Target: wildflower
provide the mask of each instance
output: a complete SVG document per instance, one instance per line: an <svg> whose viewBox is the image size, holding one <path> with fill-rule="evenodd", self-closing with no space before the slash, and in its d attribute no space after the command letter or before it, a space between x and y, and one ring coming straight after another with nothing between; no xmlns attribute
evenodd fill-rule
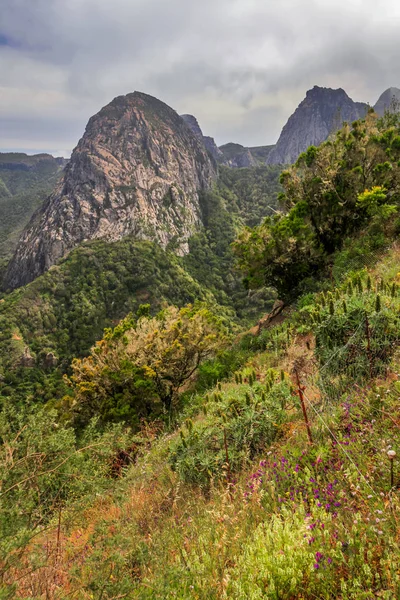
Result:
<svg viewBox="0 0 400 600"><path fill-rule="evenodd" d="M317 563L315 563L314 566L315 569L319 569L319 564Z"/></svg>

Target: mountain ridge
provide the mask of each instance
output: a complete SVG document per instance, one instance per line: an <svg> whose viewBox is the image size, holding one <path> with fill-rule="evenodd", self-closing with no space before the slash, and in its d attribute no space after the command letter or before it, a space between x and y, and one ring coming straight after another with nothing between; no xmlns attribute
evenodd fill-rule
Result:
<svg viewBox="0 0 400 600"><path fill-rule="evenodd" d="M54 264L76 246L89 239L106 239L114 241L133 233L138 239L152 239L164 247L172 243L180 254L187 252L187 240L201 225L198 192L209 188L217 176L216 164L198 139L174 110L152 96L139 92L124 96L118 96L91 118L66 167L63 179L42 207L34 216L21 238L15 254L8 267L5 277L5 287L14 288L26 284Z"/></svg>
<svg viewBox="0 0 400 600"><path fill-rule="evenodd" d="M353 101L342 88L336 89L315 86L310 90L308 90L305 97L291 116L283 128L277 143L266 159L267 164L290 164L296 161L299 155L311 145L317 146L328 138L330 134L339 129L344 121L352 122L364 116L369 108L367 104Z"/></svg>

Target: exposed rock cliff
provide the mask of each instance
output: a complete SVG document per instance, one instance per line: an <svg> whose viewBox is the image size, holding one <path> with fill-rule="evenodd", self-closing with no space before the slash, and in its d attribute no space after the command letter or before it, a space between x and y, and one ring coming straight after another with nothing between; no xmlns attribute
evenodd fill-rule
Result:
<svg viewBox="0 0 400 600"><path fill-rule="evenodd" d="M236 143L227 143L219 148L223 155L223 159L221 162L226 165L235 168L250 167L255 166L259 163L252 155L248 148Z"/></svg>
<svg viewBox="0 0 400 600"><path fill-rule="evenodd" d="M180 115L193 132L204 145L207 150L218 163L234 168L251 167L265 164L266 159L273 146L264 146L248 148L236 143L228 143L218 147L215 142L214 138L208 136L204 136L197 119L192 115L188 114Z"/></svg>
<svg viewBox="0 0 400 600"><path fill-rule="evenodd" d="M400 89L395 87L391 87L386 90L382 93L374 107L375 112L382 116L384 115L385 110L395 111L399 111L400 99Z"/></svg>
<svg viewBox="0 0 400 600"><path fill-rule="evenodd" d="M343 89L332 89L315 86L312 90L307 91L306 96L284 127L277 143L267 157L267 164L289 164L295 162L301 152L305 151L310 145L318 145L327 139L330 134L341 127L344 121L352 122L364 116L368 108L367 104L353 101Z"/></svg>
<svg viewBox="0 0 400 600"><path fill-rule="evenodd" d="M222 153L216 144L214 138L208 136L204 136L202 131L196 118L192 115L188 114L185 114L180 116L189 127L196 136L204 145L207 150L216 161L220 161L223 157Z"/></svg>
<svg viewBox="0 0 400 600"><path fill-rule="evenodd" d="M89 121L84 134L66 167L63 179L41 209L35 214L22 236L6 274L4 287L13 288L26 284L45 271L83 241L98 238L114 241L131 234L138 238L158 241L162 247L171 246L181 255L187 251L187 240L200 225L199 191L209 187L216 175L216 166L201 142L174 110L155 98L138 92L116 98Z"/></svg>

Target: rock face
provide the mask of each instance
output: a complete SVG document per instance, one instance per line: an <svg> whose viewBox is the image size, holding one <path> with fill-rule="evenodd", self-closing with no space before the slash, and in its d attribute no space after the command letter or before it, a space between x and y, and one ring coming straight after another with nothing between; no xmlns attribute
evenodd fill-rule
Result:
<svg viewBox="0 0 400 600"><path fill-rule="evenodd" d="M315 86L312 90L307 91L306 96L284 127L277 143L267 157L267 164L289 164L295 162L299 155L311 145L318 145L327 139L330 134L339 129L344 121L351 122L365 116L369 105L353 101L343 89L332 89Z"/></svg>
<svg viewBox="0 0 400 600"><path fill-rule="evenodd" d="M400 107L400 89L395 87L391 87L386 90L382 93L374 107L375 112L381 116L383 116L386 110L398 112Z"/></svg>
<svg viewBox="0 0 400 600"><path fill-rule="evenodd" d="M228 143L219 147L216 144L214 138L208 136L204 136L197 120L193 115L188 114L180 115L199 140L201 140L207 150L218 163L233 168L251 167L265 164L266 159L273 146L264 146L248 148L236 143Z"/></svg>
<svg viewBox="0 0 400 600"><path fill-rule="evenodd" d="M235 168L250 167L255 166L259 163L253 156L248 148L236 143L227 143L219 148L223 155L223 159L221 162L226 165Z"/></svg>
<svg viewBox="0 0 400 600"><path fill-rule="evenodd" d="M185 122L200 141L202 142L206 149L216 161L220 161L222 154L215 142L214 138L208 136L204 136L202 131L196 118L192 115L188 114L181 115L181 117Z"/></svg>
<svg viewBox="0 0 400 600"><path fill-rule="evenodd" d="M200 227L199 191L208 188L216 176L216 165L198 138L175 111L157 99L142 93L135 92L116 98L89 121L84 134L66 166L63 179L41 209L34 216L21 237L15 254L9 265L3 284L5 288L16 288L29 282L48 269L83 241L100 238L115 241L128 235L158 241L163 248L169 245L180 255L188 251L187 239Z"/></svg>

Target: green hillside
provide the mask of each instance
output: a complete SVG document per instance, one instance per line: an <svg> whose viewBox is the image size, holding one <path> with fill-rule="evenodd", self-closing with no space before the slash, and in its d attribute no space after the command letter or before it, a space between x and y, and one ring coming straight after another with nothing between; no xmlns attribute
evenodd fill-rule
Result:
<svg viewBox="0 0 400 600"><path fill-rule="evenodd" d="M222 170L217 187L201 199L205 229L190 240L190 255L180 258L148 242L87 243L73 251L66 259L30 285L5 296L0 304L2 373L0 384L1 402L0 589L2 598L163 599L363 600L400 598L399 464L400 446L400 249L398 244L400 196L400 121L395 114L380 119L371 111L364 120L346 126L331 141L310 149L281 175L281 192L270 170ZM286 303L281 312L248 330L277 295ZM56 354L59 364L49 364Z"/></svg>
<svg viewBox="0 0 400 600"><path fill-rule="evenodd" d="M58 161L48 154L42 154L30 156L22 153L0 153L0 211L1 215L0 224L0 265L10 258L16 246L19 237L23 229L35 211L52 191L60 175L64 160Z"/></svg>

